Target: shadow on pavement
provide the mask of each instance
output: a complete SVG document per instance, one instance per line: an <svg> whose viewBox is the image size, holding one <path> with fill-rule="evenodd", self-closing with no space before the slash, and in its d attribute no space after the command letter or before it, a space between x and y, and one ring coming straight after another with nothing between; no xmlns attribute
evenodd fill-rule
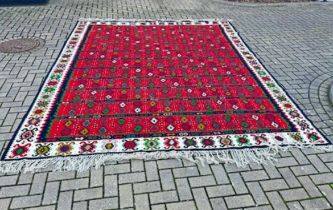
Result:
<svg viewBox="0 0 333 210"><path fill-rule="evenodd" d="M15 6L23 6L40 5L45 5L47 4L49 0L0 0L0 7Z"/></svg>

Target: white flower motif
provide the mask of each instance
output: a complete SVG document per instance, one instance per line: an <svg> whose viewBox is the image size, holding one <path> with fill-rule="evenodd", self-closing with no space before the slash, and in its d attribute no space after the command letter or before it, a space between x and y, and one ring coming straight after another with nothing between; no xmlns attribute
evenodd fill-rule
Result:
<svg viewBox="0 0 333 210"><path fill-rule="evenodd" d="M140 113L141 111L141 109L140 108L136 108L135 111L136 113Z"/></svg>
<svg viewBox="0 0 333 210"><path fill-rule="evenodd" d="M276 123L274 122L273 121L271 125L276 128L278 128L280 126Z"/></svg>
<svg viewBox="0 0 333 210"><path fill-rule="evenodd" d="M260 118L256 115L252 115L252 117L254 120L258 120Z"/></svg>
<svg viewBox="0 0 333 210"><path fill-rule="evenodd" d="M151 123L156 124L158 121L154 116L151 120Z"/></svg>
<svg viewBox="0 0 333 210"><path fill-rule="evenodd" d="M122 108L126 106L126 105L123 101L121 104L120 102L120 107L122 107Z"/></svg>
<svg viewBox="0 0 333 210"><path fill-rule="evenodd" d="M167 127L168 130L171 131L175 129L176 128L172 125L170 123Z"/></svg>

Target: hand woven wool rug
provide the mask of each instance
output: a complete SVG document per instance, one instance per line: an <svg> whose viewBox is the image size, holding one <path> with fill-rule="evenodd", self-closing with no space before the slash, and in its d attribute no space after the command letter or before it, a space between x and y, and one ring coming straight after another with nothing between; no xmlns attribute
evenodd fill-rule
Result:
<svg viewBox="0 0 333 210"><path fill-rule="evenodd" d="M230 162L240 165L256 162L260 163L274 159L275 150L292 146L299 147L330 144L306 118L245 45L229 21L206 20L156 21L80 20L65 46L59 58L50 72L35 101L2 157L1 170L5 172L20 171L34 171L48 166L56 170L84 170L94 166L98 167L106 161L136 158L181 158Z"/></svg>

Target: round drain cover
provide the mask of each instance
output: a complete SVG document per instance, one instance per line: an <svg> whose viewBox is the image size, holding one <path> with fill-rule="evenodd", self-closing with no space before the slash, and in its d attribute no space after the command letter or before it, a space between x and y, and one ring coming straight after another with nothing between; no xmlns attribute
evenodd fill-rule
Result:
<svg viewBox="0 0 333 210"><path fill-rule="evenodd" d="M0 52L7 53L18 53L28 51L44 45L44 40L39 38L17 38L19 39L15 39L6 41L0 43Z"/></svg>

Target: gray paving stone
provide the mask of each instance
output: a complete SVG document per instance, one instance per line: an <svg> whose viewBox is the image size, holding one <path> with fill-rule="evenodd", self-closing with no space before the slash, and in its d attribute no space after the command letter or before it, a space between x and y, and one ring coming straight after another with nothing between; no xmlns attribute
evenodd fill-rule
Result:
<svg viewBox="0 0 333 210"><path fill-rule="evenodd" d="M176 191L164 191L162 192L150 193L150 200L151 204L159 204L163 203L174 202L178 201L178 197Z"/></svg>
<svg viewBox="0 0 333 210"><path fill-rule="evenodd" d="M133 159L135 160L131 160L131 171L134 172L140 171L144 171L144 165L143 160Z"/></svg>
<svg viewBox="0 0 333 210"><path fill-rule="evenodd" d="M30 194L39 194L43 192L44 190L46 180L47 176L47 173L39 173L34 175L32 186L31 184Z"/></svg>
<svg viewBox="0 0 333 210"><path fill-rule="evenodd" d="M151 208L153 210L166 210L166 208L164 204L160 204L158 205L152 205Z"/></svg>
<svg viewBox="0 0 333 210"><path fill-rule="evenodd" d="M299 166L291 167L291 169L296 176L305 175L316 174L318 173L316 169L315 170L314 166L310 165L303 165Z"/></svg>
<svg viewBox="0 0 333 210"><path fill-rule="evenodd" d="M64 192L60 192L59 195L57 206L57 209L71 209L73 198L73 191L68 191Z"/></svg>
<svg viewBox="0 0 333 210"><path fill-rule="evenodd" d="M287 167L299 165L297 161L296 161L294 157L286 157L284 158L280 158L276 164L276 167Z"/></svg>
<svg viewBox="0 0 333 210"><path fill-rule="evenodd" d="M73 179L75 176L75 172L73 171L65 171L61 172L57 171L59 172L50 172L48 175L48 181L56 181L60 180Z"/></svg>
<svg viewBox="0 0 333 210"><path fill-rule="evenodd" d="M125 185L120 185L119 188L120 204L120 208L125 208L134 206L133 205L133 191L132 186L131 184L127 184Z"/></svg>
<svg viewBox="0 0 333 210"><path fill-rule="evenodd" d="M86 189L76 190L74 194L74 201L90 200L91 199L98 198L102 197L103 189L99 187L100 188L94 188Z"/></svg>
<svg viewBox="0 0 333 210"><path fill-rule="evenodd" d="M166 160L158 160L157 163L159 169L164 169L175 168L182 167L182 163L178 160L174 159L170 159Z"/></svg>
<svg viewBox="0 0 333 210"><path fill-rule="evenodd" d="M17 175L13 175L11 176L4 176L0 177L0 184L1 188L2 186L6 186L15 185L17 181L18 177Z"/></svg>
<svg viewBox="0 0 333 210"><path fill-rule="evenodd" d="M223 198L212 198L211 197L210 202L212 206L213 210L227 210L227 207L225 201L224 202Z"/></svg>
<svg viewBox="0 0 333 210"><path fill-rule="evenodd" d="M248 188L254 199L256 204L258 205L269 204L269 202L263 190L258 182L249 182L251 183L247 183Z"/></svg>
<svg viewBox="0 0 333 210"><path fill-rule="evenodd" d="M301 149L296 148L298 149L295 148L291 150L291 152L295 158L299 163L303 165L305 164L309 164L309 160L306 157L300 150Z"/></svg>
<svg viewBox="0 0 333 210"><path fill-rule="evenodd" d="M0 199L0 209L9 209L9 207L11 200L10 198L3 198L5 199Z"/></svg>
<svg viewBox="0 0 333 210"><path fill-rule="evenodd" d="M139 195L135 195L135 209L142 210L150 209L149 199L147 194L141 194Z"/></svg>
<svg viewBox="0 0 333 210"><path fill-rule="evenodd" d="M1 198L6 197L22 196L27 195L30 189L30 185L16 185L18 186L14 186L2 187L0 191L0 196Z"/></svg>
<svg viewBox="0 0 333 210"><path fill-rule="evenodd" d="M288 209L285 203L279 194L275 191L271 192L266 193L267 196L273 207L273 209L285 210Z"/></svg>
<svg viewBox="0 0 333 210"><path fill-rule="evenodd" d="M330 209L332 208L332 204L331 206L324 198L316 198L318 199L305 200L300 202L302 206L306 209L314 209L318 210L323 209Z"/></svg>
<svg viewBox="0 0 333 210"><path fill-rule="evenodd" d="M326 153L324 154L319 154L318 157L324 162L333 162L333 155L330 153Z"/></svg>
<svg viewBox="0 0 333 210"><path fill-rule="evenodd" d="M104 169L102 168L98 168L100 169L94 169L90 171L91 175L90 176L90 187L98 187L103 186L104 177L103 173L104 175Z"/></svg>
<svg viewBox="0 0 333 210"><path fill-rule="evenodd" d="M150 162L145 162L146 174L147 181L151 181L160 179L159 178L159 174L158 173L156 161L148 161Z"/></svg>
<svg viewBox="0 0 333 210"><path fill-rule="evenodd" d="M105 168L105 174L116 174L129 173L131 169L130 168L130 164L121 164L117 165L111 164L113 165L106 165Z"/></svg>
<svg viewBox="0 0 333 210"><path fill-rule="evenodd" d="M212 209L208 198L206 192L204 188L196 188L192 190L193 192L194 199L197 207L198 207L199 210L208 210Z"/></svg>
<svg viewBox="0 0 333 210"><path fill-rule="evenodd" d="M118 179L116 175L109 175L104 177L104 196L108 197L109 196L117 196L118 194L118 183L117 181Z"/></svg>
<svg viewBox="0 0 333 210"><path fill-rule="evenodd" d="M298 179L301 183L302 185L305 189L308 194L312 197L320 197L321 195L320 191L318 189L311 180L308 176L301 176L303 177L298 177Z"/></svg>
<svg viewBox="0 0 333 210"><path fill-rule="evenodd" d="M55 210L56 208L56 206L54 205L50 205L48 206L44 206L36 207L26 208L26 210Z"/></svg>
<svg viewBox="0 0 333 210"><path fill-rule="evenodd" d="M59 191L59 187L60 183L58 182L50 182L46 184L43 200L43 205L53 204L57 203L58 195Z"/></svg>
<svg viewBox="0 0 333 210"><path fill-rule="evenodd" d="M21 174L20 174L18 182L18 184L28 184L32 183L33 177L34 174L30 173L23 173Z"/></svg>
<svg viewBox="0 0 333 210"><path fill-rule="evenodd" d="M254 181L265 180L269 178L267 175L267 173L263 170L256 170L258 171L254 171L242 172L241 174L245 182L250 181Z"/></svg>
<svg viewBox="0 0 333 210"><path fill-rule="evenodd" d="M89 210L93 210L110 209L117 209L118 207L118 199L116 198L105 198L101 199L91 200L89 202Z"/></svg>
<svg viewBox="0 0 333 210"><path fill-rule="evenodd" d="M16 208L24 208L38 206L40 205L42 197L41 195L33 195L33 196L15 197L12 201L10 207L11 208L15 209Z"/></svg>
<svg viewBox="0 0 333 210"><path fill-rule="evenodd" d="M188 200L189 200L193 199L192 192L187 179L183 178L181 179L176 179L176 184L179 197L181 201Z"/></svg>
<svg viewBox="0 0 333 210"><path fill-rule="evenodd" d="M295 187L299 187L301 186L299 182L292 172L289 168L280 168L279 170L284 179L290 187L294 188Z"/></svg>
<svg viewBox="0 0 333 210"><path fill-rule="evenodd" d="M216 197L223 197L228 196L236 194L235 193L232 186L230 185L219 185L221 186L217 186L207 187L206 190L209 198Z"/></svg>
<svg viewBox="0 0 333 210"><path fill-rule="evenodd" d="M82 201L78 202L74 202L73 204L73 208L71 209L76 210L87 210L88 208L88 202L86 201Z"/></svg>
<svg viewBox="0 0 333 210"><path fill-rule="evenodd" d="M88 188L89 184L89 179L87 178L81 178L83 179L79 179L67 180L61 181L61 187L60 189L61 191L74 190Z"/></svg>
<svg viewBox="0 0 333 210"><path fill-rule="evenodd" d="M318 187L322 193L330 203L333 207L333 190L330 186L326 185L323 185Z"/></svg>
<svg viewBox="0 0 333 210"><path fill-rule="evenodd" d="M328 172L330 171L326 165L315 155L312 155L308 156L308 158L316 169L320 172L323 173Z"/></svg>
<svg viewBox="0 0 333 210"><path fill-rule="evenodd" d="M171 190L175 189L175 184L173 175L171 170L160 170L160 180L162 185L162 189L165 191L167 190Z"/></svg>
<svg viewBox="0 0 333 210"><path fill-rule="evenodd" d="M179 168L173 169L173 173L175 178L190 177L194 176L198 176L199 174L197 167L187 167L183 168Z"/></svg>
<svg viewBox="0 0 333 210"><path fill-rule="evenodd" d="M198 187L209 186L216 185L216 182L213 176L208 175L208 176L193 177L189 178L190 186L193 187Z"/></svg>
<svg viewBox="0 0 333 210"><path fill-rule="evenodd" d="M264 164L263 166L268 175L271 179L280 178L281 178L281 175L275 166L273 166L270 164ZM279 160L280 162L280 159Z"/></svg>
<svg viewBox="0 0 333 210"><path fill-rule="evenodd" d="M302 205L297 201L292 201L294 202L288 202L287 205L289 209L298 209L296 210L300 209L303 209Z"/></svg>
<svg viewBox="0 0 333 210"><path fill-rule="evenodd" d="M197 167L199 171L200 175L211 175L212 173L211 169L208 164L203 165L199 163L198 165L197 163Z"/></svg>
<svg viewBox="0 0 333 210"><path fill-rule="evenodd" d="M314 183L317 184L328 184L333 183L333 174L331 173L322 173L324 174L312 175L310 176Z"/></svg>
<svg viewBox="0 0 333 210"><path fill-rule="evenodd" d="M228 207L231 208L249 207L255 205L255 204L251 196L249 195L241 195L237 196L227 197L225 199Z"/></svg>
<svg viewBox="0 0 333 210"><path fill-rule="evenodd" d="M291 201L307 199L309 197L303 188L296 188L298 189L293 189L280 191L280 193L282 197L285 201Z"/></svg>
<svg viewBox="0 0 333 210"><path fill-rule="evenodd" d="M218 184L226 184L230 183L230 181L224 168L222 164L218 164L220 165L211 165L211 168L215 178Z"/></svg>
<svg viewBox="0 0 333 210"><path fill-rule="evenodd" d="M268 205L263 205L265 206L260 206L254 207L246 208L246 210L273 210L273 208L272 207Z"/></svg>
<svg viewBox="0 0 333 210"><path fill-rule="evenodd" d="M271 191L276 190L287 189L289 188L286 183L285 180L281 179L276 179L272 180L262 181L260 183L264 190L265 191Z"/></svg>
<svg viewBox="0 0 333 210"><path fill-rule="evenodd" d="M171 203L167 204L167 209L170 210L195 210L196 208L196 207L193 201L183 201L185 202Z"/></svg>
<svg viewBox="0 0 333 210"><path fill-rule="evenodd" d="M135 194L148 193L161 191L161 186L160 182L156 181L151 181L153 182L147 182L137 183L133 185Z"/></svg>
<svg viewBox="0 0 333 210"><path fill-rule="evenodd" d="M119 184L125 184L130 183L141 182L145 181L146 177L145 179L145 174L142 172L134 172L136 173L120 174L118 175L119 179Z"/></svg>
<svg viewBox="0 0 333 210"><path fill-rule="evenodd" d="M233 174L229 174L229 177L231 181L232 185L234 188L237 194L239 194L248 193L248 189L247 189L245 184L241 176L239 175L241 174L235 173L231 173Z"/></svg>

